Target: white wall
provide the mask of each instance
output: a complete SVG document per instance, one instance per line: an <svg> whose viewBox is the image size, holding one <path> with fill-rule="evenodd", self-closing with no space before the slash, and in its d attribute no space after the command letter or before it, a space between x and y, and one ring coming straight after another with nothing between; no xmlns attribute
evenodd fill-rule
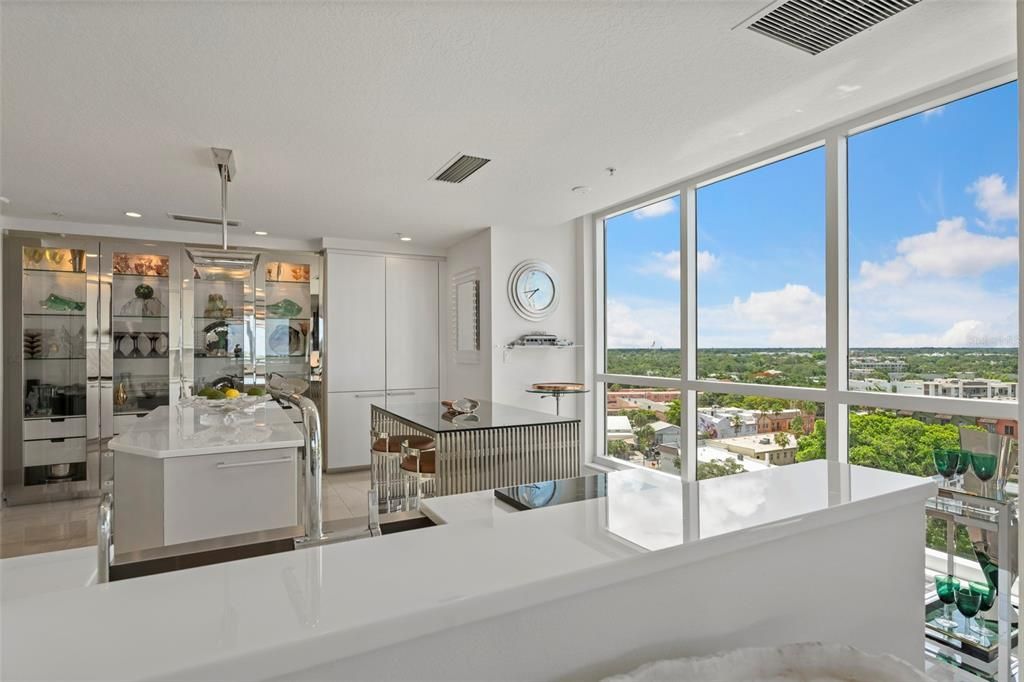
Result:
<svg viewBox="0 0 1024 682"><path fill-rule="evenodd" d="M444 297L442 305L449 323L446 327L445 358L447 379L444 398L455 399L461 397L492 400L491 370L492 366L491 303L491 229L485 229L474 236L460 242L448 249L445 285L442 290ZM478 364L462 364L455 361L455 344L452 305L453 295L452 278L473 268L478 268L480 275L480 360Z"/></svg>
<svg viewBox="0 0 1024 682"><path fill-rule="evenodd" d="M579 318L583 313L578 304L578 277L577 220L543 229L527 230L511 227L492 227L491 232L491 306L491 325L493 340L492 394L494 401L541 411L554 413L553 400L524 392L532 382L582 381L586 378L578 374L577 356L585 349L526 348L507 351L493 347L509 343L524 333L544 331L578 343ZM540 259L549 264L557 274L561 293L558 309L543 322L530 322L518 316L509 302L507 293L508 277L517 264L526 259ZM562 399L562 415L583 417L583 399L577 396L569 396Z"/></svg>
<svg viewBox="0 0 1024 682"><path fill-rule="evenodd" d="M448 277L446 297L449 307L452 294L451 277L472 267L481 269L481 343L482 357L480 365L460 365L453 362L453 340L449 329L447 347L449 393L453 396L484 397L498 402L550 413L555 409L553 400L524 392L531 383L585 380L583 349L529 348L508 351L499 348L528 332L543 331L583 344L582 333L586 325L582 304L585 299L581 290L585 252L579 241L586 232L578 220L543 229L527 230L508 227L493 227L450 248L447 253ZM516 265L527 259L541 259L553 268L558 278L560 290L560 304L552 316L541 322L530 322L518 316L509 302L507 293L508 277ZM582 417L585 413L583 397L569 396L562 399L562 415Z"/></svg>

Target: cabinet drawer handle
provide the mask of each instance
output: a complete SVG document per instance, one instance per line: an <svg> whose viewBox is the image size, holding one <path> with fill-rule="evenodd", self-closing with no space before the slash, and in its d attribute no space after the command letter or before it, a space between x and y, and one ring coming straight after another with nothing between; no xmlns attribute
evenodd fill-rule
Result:
<svg viewBox="0 0 1024 682"><path fill-rule="evenodd" d="M387 393L387 396L404 396L415 395L415 391L393 391Z"/></svg>
<svg viewBox="0 0 1024 682"><path fill-rule="evenodd" d="M51 418L49 421L52 423L61 423L65 421L65 418Z"/></svg>
<svg viewBox="0 0 1024 682"><path fill-rule="evenodd" d="M229 463L221 462L216 464L216 468L221 469L237 468L244 467L270 464L281 463L287 463L292 461L291 456L287 456L269 460L261 460L245 462Z"/></svg>
<svg viewBox="0 0 1024 682"><path fill-rule="evenodd" d="M384 397L385 393L381 392L381 393L357 394L354 395L355 398L363 398L380 397Z"/></svg>
<svg viewBox="0 0 1024 682"><path fill-rule="evenodd" d="M51 441L49 442L56 443L62 443L66 440L63 438L53 438L49 440Z"/></svg>

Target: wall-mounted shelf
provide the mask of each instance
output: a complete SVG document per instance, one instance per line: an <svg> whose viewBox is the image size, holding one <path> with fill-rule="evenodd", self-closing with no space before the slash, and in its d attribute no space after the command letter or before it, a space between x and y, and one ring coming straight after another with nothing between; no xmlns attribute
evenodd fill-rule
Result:
<svg viewBox="0 0 1024 682"><path fill-rule="evenodd" d="M578 349L583 348L583 344L557 345L532 345L510 344L500 344L495 346L495 348L503 350L528 349L552 349L561 350Z"/></svg>

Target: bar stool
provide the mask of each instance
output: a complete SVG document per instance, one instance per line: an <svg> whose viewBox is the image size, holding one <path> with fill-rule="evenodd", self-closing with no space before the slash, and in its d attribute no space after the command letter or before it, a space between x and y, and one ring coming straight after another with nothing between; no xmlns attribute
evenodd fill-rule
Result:
<svg viewBox="0 0 1024 682"><path fill-rule="evenodd" d="M395 511L402 507L404 500L404 488L401 484L400 469L401 450L403 443L409 442L412 446L424 449L434 449L434 440L426 436L391 435L385 431L371 428L370 432L371 440L371 490L378 491L378 502L380 510L385 513Z"/></svg>
<svg viewBox="0 0 1024 682"><path fill-rule="evenodd" d="M410 438L402 442L400 468L406 494L406 510L418 509L420 498L424 496L433 496L436 471L436 450L432 441L428 447L416 445ZM411 493L415 489L415 496Z"/></svg>

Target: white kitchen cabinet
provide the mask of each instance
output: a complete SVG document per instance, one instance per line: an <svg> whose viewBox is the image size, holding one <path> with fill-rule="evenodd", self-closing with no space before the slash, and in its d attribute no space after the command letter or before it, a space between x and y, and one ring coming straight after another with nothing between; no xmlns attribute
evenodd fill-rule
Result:
<svg viewBox="0 0 1024 682"><path fill-rule="evenodd" d="M385 387L385 260L384 256L346 254L329 252L327 256L326 279L326 356L327 388L328 392L377 390Z"/></svg>
<svg viewBox="0 0 1024 682"><path fill-rule="evenodd" d="M386 386L387 390L404 389L435 388L439 387L439 270L437 261L431 260L396 257L386 257Z"/></svg>
<svg viewBox="0 0 1024 682"><path fill-rule="evenodd" d="M386 397L384 390L376 391L329 393L327 398L328 450L328 465L331 469L369 466L370 426L370 404L385 405Z"/></svg>

